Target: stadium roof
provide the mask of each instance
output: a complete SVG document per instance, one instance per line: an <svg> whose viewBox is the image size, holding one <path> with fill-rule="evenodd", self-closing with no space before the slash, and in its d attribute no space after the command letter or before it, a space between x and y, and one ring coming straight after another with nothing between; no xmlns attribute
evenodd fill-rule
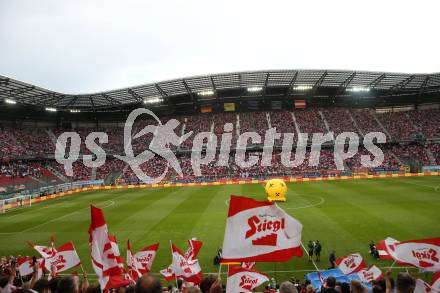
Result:
<svg viewBox="0 0 440 293"><path fill-rule="evenodd" d="M122 107L126 105L161 100L169 103L171 97L188 96L194 101L207 95L211 95L217 98L219 92L230 90L246 91L246 89L253 88L259 92L253 95L265 96L268 89L276 88L282 90L284 96L294 96L300 94L312 97L323 89L332 89L333 93L329 96L353 95L357 91L370 90L380 95L390 96L397 95L416 95L421 96L426 93L440 92L440 73L426 74L414 74L350 71L318 70L274 70L272 71L236 72L183 78L147 84L103 92L88 94L67 94L56 92L6 77L0 75L0 99L12 99L18 103L40 107L48 107L67 110L71 109L86 110L92 110ZM305 88L308 93L303 93Z"/></svg>

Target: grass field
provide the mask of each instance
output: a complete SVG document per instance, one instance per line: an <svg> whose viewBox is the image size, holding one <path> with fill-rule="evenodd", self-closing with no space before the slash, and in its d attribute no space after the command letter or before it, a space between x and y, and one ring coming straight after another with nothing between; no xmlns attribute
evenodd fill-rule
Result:
<svg viewBox="0 0 440 293"><path fill-rule="evenodd" d="M87 271L91 273L87 232L90 221L89 205L94 204L104 209L109 231L117 236L121 252L125 255L127 238L135 250L160 241L161 245L153 267L155 273L171 263L169 240L173 241L182 250L186 250L186 240L195 236L205 243L198 257L205 273L218 271L212 263L217 250L222 244L229 196L233 194L265 199L264 190L260 184L199 187L187 187L152 189L128 189L86 192L37 204L29 208L8 212L0 216L0 255L33 255L34 251L25 244L26 239L35 243L49 245L49 236L54 235L58 246L72 239ZM390 236L399 240L406 240L439 236L440 210L440 176L387 179L379 179L309 182L289 184L288 201L279 205L303 223L303 244L312 239L319 239L323 245L322 261L315 264L320 270L328 267L327 255L330 250L335 249L338 256L354 252L361 252L368 265L377 263L368 255L368 243ZM257 269L265 272L281 281L293 276L302 277L306 271L316 268L304 256L285 263L268 263L257 264ZM391 262L378 262L379 267L389 266Z"/></svg>

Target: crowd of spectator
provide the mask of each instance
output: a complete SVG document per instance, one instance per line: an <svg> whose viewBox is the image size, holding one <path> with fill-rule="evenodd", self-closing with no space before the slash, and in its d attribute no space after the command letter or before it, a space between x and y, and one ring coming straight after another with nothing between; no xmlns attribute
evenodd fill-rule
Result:
<svg viewBox="0 0 440 293"><path fill-rule="evenodd" d="M21 276L16 268L16 257L2 257L0 260L0 292L5 293L97 293L102 291L99 285L89 281L87 274L84 272L80 277L78 274L63 276L52 275L48 276L44 275L40 277L37 272L27 276ZM130 281L128 285L113 289L115 293L221 293L225 292L224 280L220 279L217 274L209 274L204 277L199 285L194 285L178 280L175 286L171 285L166 287L162 284L159 278L150 274L145 274L136 281L138 282ZM387 271L380 279L371 283L373 293L414 293L416 286L416 278L411 274L407 272L400 272L395 279L392 276L391 271ZM302 280L292 278L277 285L275 279L272 278L262 291L258 291L254 290L253 292L273 293L316 293L316 289L312 287L310 281L306 279ZM318 289L323 293L365 293L369 292L363 284L357 281L353 280L349 283L339 283L334 276L330 276L322 282L322 286ZM38 261L34 265L34 272L38 271Z"/></svg>
<svg viewBox="0 0 440 293"><path fill-rule="evenodd" d="M351 109L350 112L352 116L357 123L357 125L362 133L362 135L364 135L370 132L375 132L379 131L383 132L381 127L378 123L376 119L374 117L371 109Z"/></svg>
<svg viewBox="0 0 440 293"><path fill-rule="evenodd" d="M428 157L426 150L426 146L422 144L407 144L409 145L404 145L394 146L393 148L393 152L397 154L401 159L406 161L409 162L414 161L426 166L428 165L432 165L430 160Z"/></svg>
<svg viewBox="0 0 440 293"><path fill-rule="evenodd" d="M334 132L335 136L343 132L350 132L359 133L359 132L350 116L350 112L345 108L335 108L331 109L320 109L327 122L329 127L329 130Z"/></svg>
<svg viewBox="0 0 440 293"><path fill-rule="evenodd" d="M377 117L390 134L392 139L399 140L408 140L412 139L417 132L417 130L414 124L410 119L406 110L401 112L388 112L384 113L376 114Z"/></svg>
<svg viewBox="0 0 440 293"><path fill-rule="evenodd" d="M278 133L294 133L294 144L298 137L297 128L302 133L308 133L308 140L310 144L312 134L318 132L327 132L326 121L329 130L337 133L349 131L356 132L362 135L374 131L383 131L380 121L393 139L410 139L416 132L430 138L439 135L440 109L407 111L403 112L375 113L369 109L319 108L310 108L293 111L283 111L186 115L178 117L161 117L163 125L171 119L177 119L181 124L175 129L177 137L192 130L194 134L181 144L181 151L191 147L196 133L213 131L217 136L219 147L226 122L232 124L232 148L236 145L238 134L255 130L264 139L265 132L269 126L276 128ZM270 166L255 166L251 168L242 168L236 165L232 157L227 166L218 166L214 163L201 166L204 177L214 179L236 177L240 178L257 177L265 175L288 175L301 176L301 174L335 169L333 152L323 148L318 166L309 166L309 151L306 155L304 163L294 169L282 166L279 152L274 153ZM17 126L0 126L0 161L10 157L27 155L34 156L54 153L54 139L67 129L57 129L29 128ZM112 160L110 154L124 154L124 139L123 124L112 127L108 126L97 128L87 127L70 130L78 132L81 138L81 154L90 154L85 145L85 139L91 131L102 131L108 134L109 142L102 145L107 154L106 164L96 169L96 179L104 179L113 172L123 172L125 164L119 160ZM386 146L381 147L384 152L385 159L381 167L399 167L402 163L415 162L424 165L440 164L440 148L438 144L418 144ZM0 175L18 178L28 176L39 177L40 166L27 163L14 163L14 168L4 162ZM190 154L177 154L183 173L183 177L172 168L166 173L165 180L178 178L189 180L196 177L192 172ZM80 160L73 164L73 176L70 180L79 181L92 179L92 169L84 166ZM159 156L141 166L143 171L153 177L163 172L165 163ZM147 150L153 137L152 132L138 138L133 138L132 145L135 154ZM346 160L345 167L350 170L362 169L360 162L361 155L370 154L361 148L355 157ZM132 136L149 125L157 125L151 118L139 119L133 124ZM65 176L64 167L50 159L47 164ZM121 178L130 179L137 177L129 167L123 174ZM250 155L261 157L261 151L248 153ZM177 146L167 145L174 151L178 151ZM281 140L275 143L281 145Z"/></svg>
<svg viewBox="0 0 440 293"><path fill-rule="evenodd" d="M423 133L425 137L429 138L438 137L440 136L440 109L431 109L427 110L420 110L408 111L409 119L416 125L417 129Z"/></svg>
<svg viewBox="0 0 440 293"><path fill-rule="evenodd" d="M13 161L15 162L4 163L0 164L0 176L3 176L13 178L22 178L31 176L38 178L43 176L46 170L38 163L31 162Z"/></svg>
<svg viewBox="0 0 440 293"><path fill-rule="evenodd" d="M174 130L178 136L182 135L182 129L186 133L193 131L193 135L181 144L181 148L190 148L194 137L197 133L213 131L219 137L224 131L224 123L233 123L233 146L236 142L237 134L251 131L255 131L263 137L269 126L276 127L279 133L295 133L295 142L298 136L297 127L301 133L325 133L329 130L337 134L348 131L363 134L375 131L384 131L377 121L375 115L390 135L393 140L407 140L419 135L429 138L440 137L440 109L403 111L399 112L374 113L372 109L321 108L310 108L292 111L228 113L187 115L178 117L162 117L162 124L171 119L177 119L181 124ZM53 154L55 149L55 138L65 131L74 131L80 134L81 140L81 153L87 154L91 152L85 147L85 139L90 132L102 131L108 134L108 142L102 146L109 154L121 154L124 150L124 139L122 123L120 126L95 128L91 127L83 127L72 129L47 129L36 127L14 126L0 126L0 157L23 156L37 156L47 154ZM141 137L132 140L132 145L135 152L140 152L147 149L153 136L151 132ZM151 119L142 119L134 123L132 135L134 135L148 125L154 125L158 123ZM296 126L292 118L292 112L296 118Z"/></svg>
<svg viewBox="0 0 440 293"><path fill-rule="evenodd" d="M318 109L303 109L305 110L295 111L294 113L299 129L301 133L326 133L327 131L326 127L322 118L319 113Z"/></svg>

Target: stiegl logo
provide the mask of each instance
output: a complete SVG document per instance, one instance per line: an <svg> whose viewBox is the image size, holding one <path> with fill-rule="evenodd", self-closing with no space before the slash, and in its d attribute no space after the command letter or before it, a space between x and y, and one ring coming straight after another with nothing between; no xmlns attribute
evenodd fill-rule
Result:
<svg viewBox="0 0 440 293"><path fill-rule="evenodd" d="M284 230L285 226L285 219L283 218L279 219L275 217L267 215L256 217L258 216L254 216L248 219L249 230L246 233L245 239L250 238L257 234L262 236L252 240L252 245L263 245L276 246L277 242L277 235L276 233L280 230Z"/></svg>
<svg viewBox="0 0 440 293"><path fill-rule="evenodd" d="M344 263L348 268L353 269L356 267L355 258L356 257L351 256L349 257L348 258L344 260Z"/></svg>
<svg viewBox="0 0 440 293"><path fill-rule="evenodd" d="M438 263L439 262L439 258L437 256L437 251L431 248L425 248L427 249L413 250L412 251L412 255L417 259L418 259L420 267L425 267L425 268L433 266L433 262Z"/></svg>
<svg viewBox="0 0 440 293"><path fill-rule="evenodd" d="M257 285L258 281L259 280L249 275L244 275L242 276L241 276L239 285L241 289L242 288L250 291Z"/></svg>
<svg viewBox="0 0 440 293"><path fill-rule="evenodd" d="M157 183L164 179L170 167L182 178L183 174L178 158L171 148L173 146L178 147L192 135L192 131L180 136L175 132L180 123L177 119L172 119L163 124L153 112L147 109L139 108L129 114L124 127L124 149L125 155L115 155L115 157L127 163L139 180L145 183ZM242 132L238 137L234 156L235 164L244 170L251 168L259 163L263 167L268 167L272 165L274 146L276 140L282 140L282 144L280 156L282 166L289 168L299 167L304 162L307 149L307 143L311 138L310 153L308 164L311 168L319 166L322 145L327 142L334 143L333 159L337 170L344 170L344 160L354 157L358 151L360 138L355 132L342 132L335 137L333 132L308 134L300 133L294 150L294 133L278 133L276 128L270 128L265 132L264 139L257 132ZM230 165L233 131L234 127L232 123L226 123L223 127L224 132L221 136L219 143L217 135L212 132L200 132L194 135L191 153L191 166L195 176L203 176L200 166L214 163L218 167L226 167ZM81 136L76 132L64 132L58 138L56 143L55 156L56 161L64 166L66 175L73 177L73 163L79 159L81 143ZM108 135L104 132L92 132L85 138L85 146L92 154L82 155L84 165L91 168L98 168L105 164L107 155L102 145L108 143ZM381 165L384 159L383 151L375 144L386 143L386 135L381 132L371 132L364 135L363 140L363 145L370 155L364 154L360 156L361 165L366 168L377 167ZM165 170L158 176L151 177L143 171L141 165L152 159L156 156L163 158L166 162ZM148 125L136 134L132 134L134 122L142 114L148 115L156 121L158 125ZM149 133L153 136L147 148L135 156L132 143L133 139L138 139ZM263 144L261 159L258 155L246 153L248 145ZM70 140L70 148L67 147Z"/></svg>

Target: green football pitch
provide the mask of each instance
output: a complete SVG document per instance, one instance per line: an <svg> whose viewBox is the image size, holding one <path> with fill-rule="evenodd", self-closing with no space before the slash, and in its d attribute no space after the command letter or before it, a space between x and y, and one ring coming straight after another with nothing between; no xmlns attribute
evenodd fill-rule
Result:
<svg viewBox="0 0 440 293"><path fill-rule="evenodd" d="M160 242L160 247L153 266L153 272L157 273L171 263L169 240L173 241L183 252L187 247L186 240L197 236L204 244L198 256L204 273L219 271L212 263L218 249L222 245L229 198L231 194L253 197L262 200L266 198L261 184L243 185L203 186L148 189L125 189L85 192L36 204L31 207L0 214L0 255L34 255L35 253L24 241L29 240L37 244L48 245L50 236L54 235L57 247L72 239L86 270L92 274L88 244L88 227L90 223L90 203L103 208L110 233L115 234L118 240L121 253L125 256L127 238L131 241L134 252L150 244ZM405 240L436 237L440 236L440 176L423 177L309 182L288 184L288 201L279 205L303 224L302 240L305 245L308 240L319 239L324 247L320 262L309 262L306 255L283 263L259 263L256 268L281 282L292 276L300 278L309 270L328 268L328 254L333 248L338 256L359 252L363 255L367 265L375 264L382 268L390 266L391 262L382 261L376 262L368 253L368 243L389 236L399 240Z"/></svg>

